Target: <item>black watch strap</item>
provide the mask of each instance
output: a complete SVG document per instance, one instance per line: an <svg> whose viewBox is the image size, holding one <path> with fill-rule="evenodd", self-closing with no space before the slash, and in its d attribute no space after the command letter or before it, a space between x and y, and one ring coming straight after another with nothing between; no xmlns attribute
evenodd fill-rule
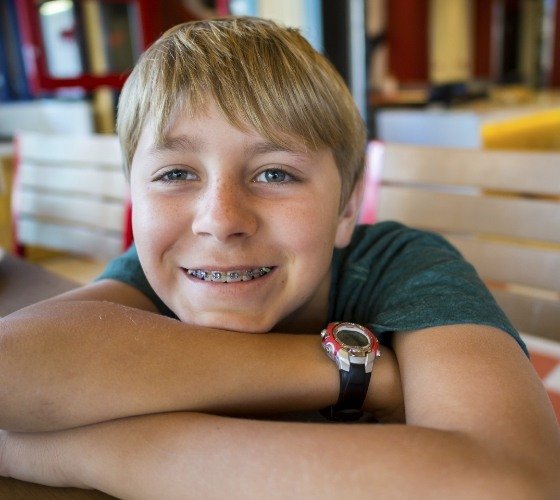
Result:
<svg viewBox="0 0 560 500"><path fill-rule="evenodd" d="M361 418L363 414L362 409L369 385L371 377L371 372L366 373L364 364L351 364L349 371L343 370L339 370L340 378L340 387L339 398L336 404L326 408L321 412L327 419L337 421L355 421Z"/></svg>

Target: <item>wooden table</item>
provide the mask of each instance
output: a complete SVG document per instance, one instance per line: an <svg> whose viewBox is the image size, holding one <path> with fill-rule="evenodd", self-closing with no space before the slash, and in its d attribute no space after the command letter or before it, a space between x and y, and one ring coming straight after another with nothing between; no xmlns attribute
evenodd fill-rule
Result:
<svg viewBox="0 0 560 500"><path fill-rule="evenodd" d="M7 254L0 261L0 316L4 316L16 310L36 302L70 290L79 286L76 282L55 275L34 264ZM71 488L54 488L25 482L7 478L0 478L0 500L21 500L64 499L109 499L113 497L97 491Z"/></svg>
<svg viewBox="0 0 560 500"><path fill-rule="evenodd" d="M6 253L0 260L0 316L5 316L10 313L21 308L44 299L51 297L78 287L79 283L60 277L49 272L37 265Z"/></svg>
<svg viewBox="0 0 560 500"><path fill-rule="evenodd" d="M55 488L16 480L8 478L0 478L0 500L54 500L58 499L71 500L87 500L96 499L101 500L113 499L113 497L95 490L84 490L73 488Z"/></svg>

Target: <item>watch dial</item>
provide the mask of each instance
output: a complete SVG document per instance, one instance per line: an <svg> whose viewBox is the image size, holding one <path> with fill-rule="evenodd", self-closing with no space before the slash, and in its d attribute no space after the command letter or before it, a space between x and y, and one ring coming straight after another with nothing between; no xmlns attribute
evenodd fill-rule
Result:
<svg viewBox="0 0 560 500"><path fill-rule="evenodd" d="M364 347L368 346L369 342L368 337L364 334L360 332L353 330L344 329L340 329L335 334L338 341L348 346Z"/></svg>

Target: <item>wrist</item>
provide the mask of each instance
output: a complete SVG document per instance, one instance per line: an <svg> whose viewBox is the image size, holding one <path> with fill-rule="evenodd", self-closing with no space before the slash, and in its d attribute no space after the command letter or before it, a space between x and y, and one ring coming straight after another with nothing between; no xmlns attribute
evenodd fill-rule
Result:
<svg viewBox="0 0 560 500"><path fill-rule="evenodd" d="M322 346L328 355L338 368L340 385L339 398L335 404L324 408L321 412L327 419L342 422L358 421L362 416L365 402L375 360L380 356L379 343L374 333L367 327L356 323L344 322L332 322L321 332Z"/></svg>
<svg viewBox="0 0 560 500"><path fill-rule="evenodd" d="M381 355L375 365L364 405L364 410L373 415L381 422L404 422L404 403L399 369L397 360L395 354L391 348L381 346Z"/></svg>

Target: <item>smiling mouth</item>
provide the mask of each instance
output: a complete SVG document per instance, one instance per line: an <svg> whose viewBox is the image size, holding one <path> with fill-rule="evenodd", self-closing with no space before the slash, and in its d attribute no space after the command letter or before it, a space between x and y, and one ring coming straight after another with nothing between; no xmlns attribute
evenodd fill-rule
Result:
<svg viewBox="0 0 560 500"><path fill-rule="evenodd" d="M267 275L272 271L273 267L257 267L259 268L241 270L221 271L194 269L187 269L187 274L196 278L202 281L217 282L225 283L232 282L250 281L251 280L260 278Z"/></svg>

